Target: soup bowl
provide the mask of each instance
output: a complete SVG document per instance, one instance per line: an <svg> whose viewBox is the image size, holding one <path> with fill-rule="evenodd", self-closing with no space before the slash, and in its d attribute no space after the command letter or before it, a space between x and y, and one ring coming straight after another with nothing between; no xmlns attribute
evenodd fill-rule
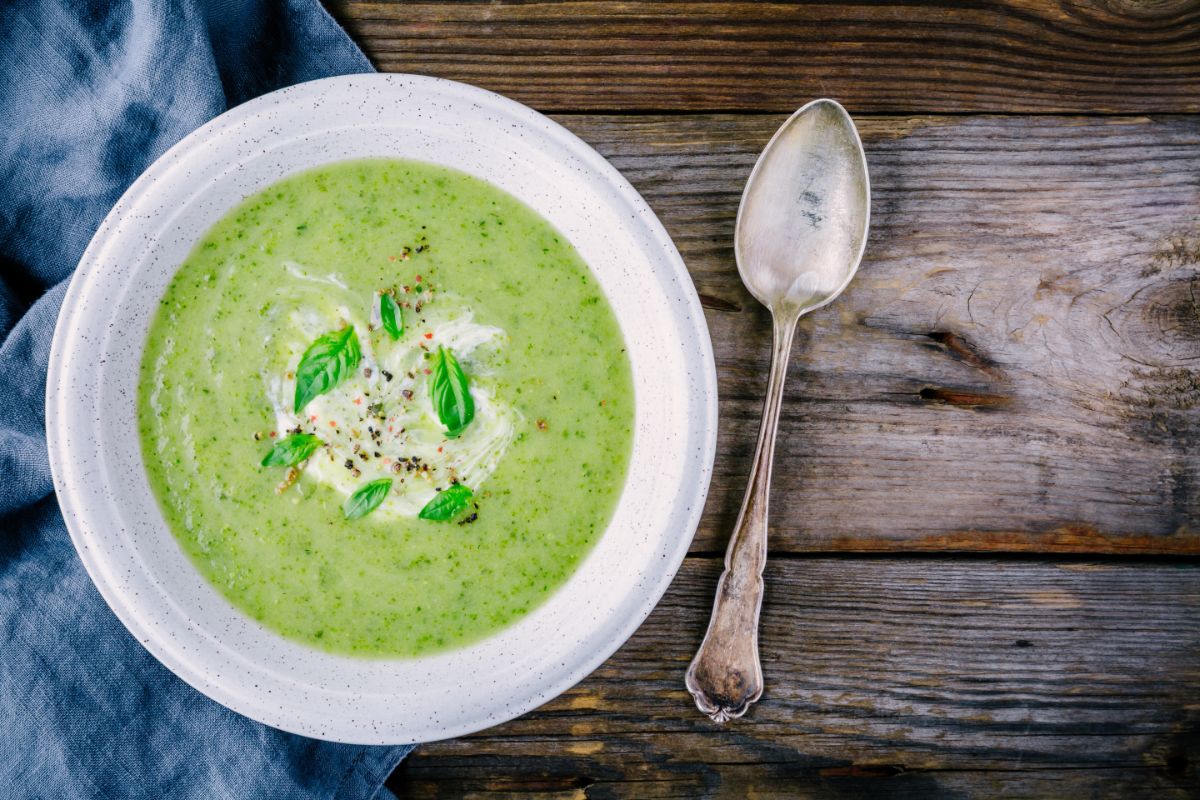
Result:
<svg viewBox="0 0 1200 800"><path fill-rule="evenodd" d="M711 345L696 293L677 250L646 202L604 158L558 124L519 104L478 88L426 76L364 75L319 80L275 92L231 110L191 134L159 158L127 191L100 226L69 286L54 336L47 383L47 434L55 487L72 540L91 578L118 618L145 647L180 678L219 703L268 725L315 738L370 744L412 743L458 736L513 718L563 692L599 665L632 634L662 596L687 551L707 494L716 436L716 381ZM632 452L625 484L608 527L573 575L541 605L508 627L468 646L415 658L360 658L324 652L284 638L238 610L201 576L168 527L147 483L136 410L139 371L150 323L172 276L204 233L240 201L285 177L324 164L369 156L413 159L459 169L505 190L547 219L581 254L611 304L626 342L632 371L635 407Z"/></svg>

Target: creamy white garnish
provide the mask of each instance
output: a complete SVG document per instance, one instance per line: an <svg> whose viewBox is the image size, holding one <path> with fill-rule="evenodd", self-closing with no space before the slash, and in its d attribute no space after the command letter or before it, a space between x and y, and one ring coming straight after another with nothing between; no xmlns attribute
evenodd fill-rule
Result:
<svg viewBox="0 0 1200 800"><path fill-rule="evenodd" d="M476 490L495 469L522 421L519 412L496 397L488 362L508 343L504 330L474 322L472 311L448 292L411 291L396 298L410 307L403 308L404 334L395 342L380 329L378 295L371 300L369 313L364 298L348 291L336 274L317 276L296 263L285 264L297 281L279 289L276 301L265 306L263 335L267 358L261 371L267 395L275 414L278 437L297 429L318 435L327 445L312 456L303 469L306 478L329 486L347 496L366 483L381 477L393 478L392 491L375 513L414 516L441 489L456 481ZM304 351L316 338L345 324L354 325L363 356L352 376L308 403L299 415L294 414L295 370ZM459 437L447 440L430 399L427 355L440 345L452 350L469 376L476 416ZM295 487L303 496L306 480Z"/></svg>

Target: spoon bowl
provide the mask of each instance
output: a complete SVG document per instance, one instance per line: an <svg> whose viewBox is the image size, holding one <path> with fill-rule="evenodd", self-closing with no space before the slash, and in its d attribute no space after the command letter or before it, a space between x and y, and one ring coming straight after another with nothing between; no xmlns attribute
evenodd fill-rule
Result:
<svg viewBox="0 0 1200 800"><path fill-rule="evenodd" d="M686 685L700 710L719 723L741 716L764 690L756 636L763 592L762 574L767 554L767 514L774 445L792 339L800 316L832 301L845 289L861 262L869 225L870 191L865 155L856 129L845 109L833 100L821 99L803 106L783 125L767 145L751 173L742 197L735 230L735 252L739 273L750 292L771 311L773 320L773 355L759 438L741 511L730 540L708 631L686 674Z"/></svg>
<svg viewBox="0 0 1200 800"><path fill-rule="evenodd" d="M766 146L746 182L735 228L735 257L743 282L759 302L775 311L803 314L829 303L843 291L857 270L866 243L870 212L870 189L865 155L855 125L843 107L833 100L819 99L804 106L783 124Z"/></svg>

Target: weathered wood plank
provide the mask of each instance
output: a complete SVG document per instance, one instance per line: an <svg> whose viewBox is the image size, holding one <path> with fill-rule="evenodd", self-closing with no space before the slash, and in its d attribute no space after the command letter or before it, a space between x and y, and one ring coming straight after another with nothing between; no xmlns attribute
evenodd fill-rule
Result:
<svg viewBox="0 0 1200 800"><path fill-rule="evenodd" d="M847 4L774 2L486 2L391 3L330 0L330 8L381 70L439 75L496 90L542 110L643 111L682 110L790 110L815 96L835 96L856 112L1190 112L1200 110L1200 7L1192 0L1147 3L1128 0L1059 3L1031 0L950 5L894 2Z"/></svg>
<svg viewBox="0 0 1200 800"><path fill-rule="evenodd" d="M391 779L401 797L925 797L939 796L1195 798L1200 786L1200 570L1192 566L927 559L784 559L769 565L761 642L767 690L747 718L721 728L693 709L681 678L703 632L719 565L716 559L690 558L663 602L633 638L597 672L557 700L522 718L472 737L420 747Z"/></svg>
<svg viewBox="0 0 1200 800"><path fill-rule="evenodd" d="M1200 118L860 118L874 185L872 230L863 267L844 297L802 321L787 386L772 496L772 550L972 550L1200 553ZM765 384L770 332L767 316L739 284L732 255L732 227L743 182L759 150L783 117L712 116L559 118L611 159L648 198L679 246L705 301L717 358L721 400L720 442L711 499L693 551L722 551L741 498Z"/></svg>

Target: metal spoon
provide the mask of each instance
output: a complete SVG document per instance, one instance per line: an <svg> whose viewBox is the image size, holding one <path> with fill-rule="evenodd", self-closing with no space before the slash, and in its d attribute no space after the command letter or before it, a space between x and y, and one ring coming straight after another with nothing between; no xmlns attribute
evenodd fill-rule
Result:
<svg viewBox="0 0 1200 800"><path fill-rule="evenodd" d="M707 634L686 674L686 685L700 710L719 723L741 716L763 693L763 681L758 653L758 625L764 587L762 573L766 562L768 501L775 439L788 360L798 318L832 301L844 290L859 266L869 227L870 189L865 157L855 125L841 104L821 98L802 107L779 129L761 154L745 186L735 228L735 256L741 278L751 294L771 311L773 319L773 356L759 437L743 505L730 540Z"/></svg>

